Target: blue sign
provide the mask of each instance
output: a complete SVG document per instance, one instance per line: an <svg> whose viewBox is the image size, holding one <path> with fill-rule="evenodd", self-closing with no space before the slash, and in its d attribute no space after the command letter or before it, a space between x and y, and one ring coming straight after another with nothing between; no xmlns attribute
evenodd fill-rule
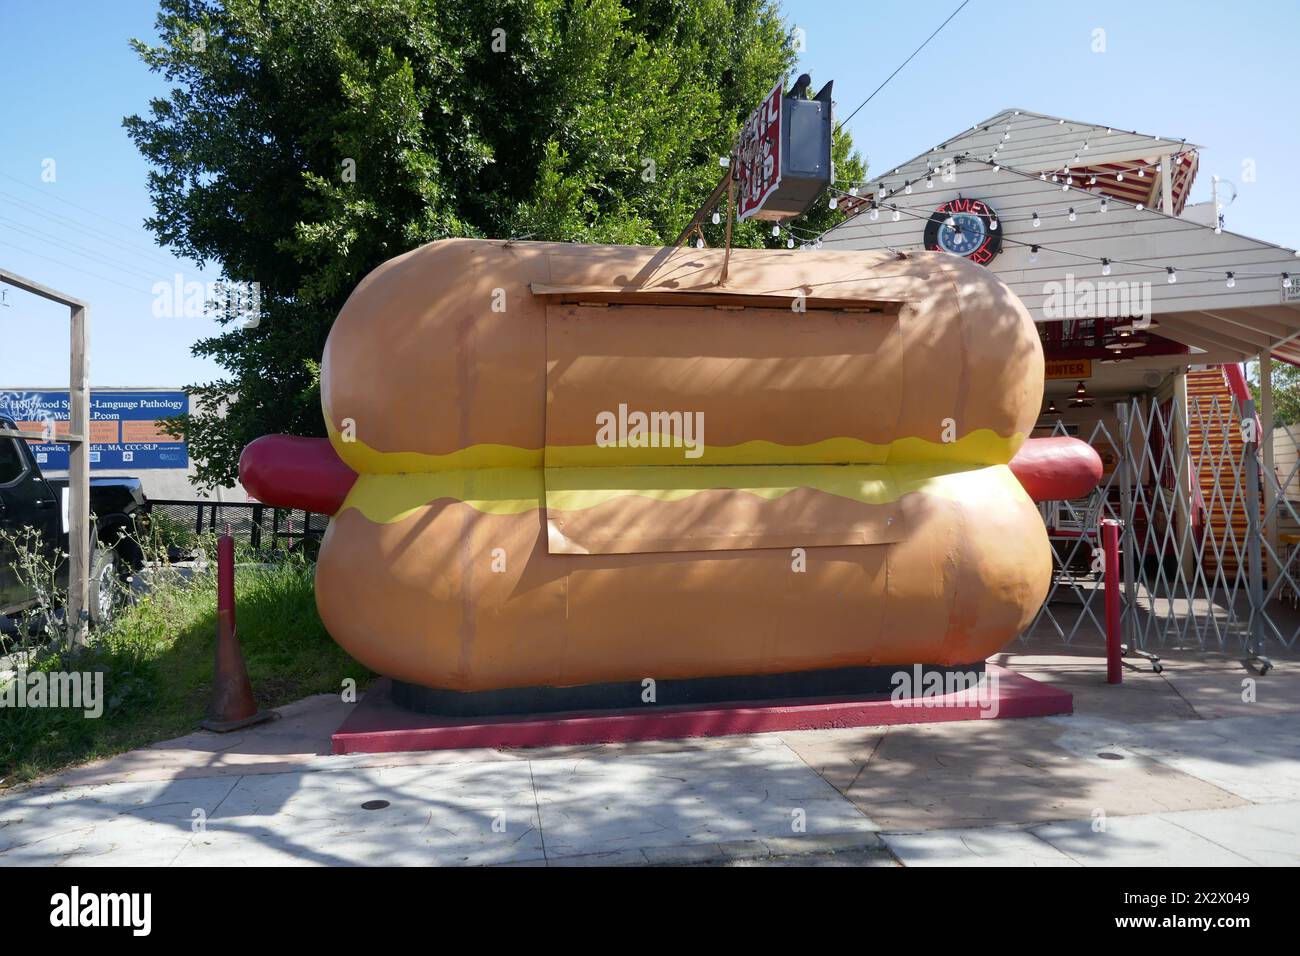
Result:
<svg viewBox="0 0 1300 956"><path fill-rule="evenodd" d="M122 470L167 468L186 469L189 463L186 444L165 432L158 421L189 412L188 396L182 391L149 391L125 389L92 389L90 417L90 462L92 470ZM67 470L69 461L68 446L56 440L69 429L69 400L67 391L21 391L0 389L0 414L15 420L20 430L32 433L31 450L43 470Z"/></svg>

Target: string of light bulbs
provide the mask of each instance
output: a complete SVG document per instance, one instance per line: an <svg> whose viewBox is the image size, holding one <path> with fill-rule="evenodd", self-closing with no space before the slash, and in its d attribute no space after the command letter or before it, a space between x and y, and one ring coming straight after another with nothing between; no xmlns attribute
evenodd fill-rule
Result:
<svg viewBox="0 0 1300 956"><path fill-rule="evenodd" d="M1128 265L1154 272L1165 271L1169 285L1176 283L1179 271L1177 267L1164 262L1152 262L1145 260L1090 256L1041 243L1033 243L1008 237L1004 231L1003 242L1029 248L1029 262L1036 263L1039 252L1048 252L1098 264L1102 275L1109 276L1114 265ZM1185 273L1197 275L1224 275L1227 288L1234 288L1236 278L1280 278L1283 289L1291 289L1293 282L1290 272L1268 273L1202 269L1190 267L1180 270ZM899 221L904 213L911 219L929 221L934 213L918 213L891 203L890 207L894 221ZM815 247L820 248L821 238L828 230L819 236ZM1041 222L1041 217L1035 212L1033 218ZM1015 221L1001 218L1001 222Z"/></svg>

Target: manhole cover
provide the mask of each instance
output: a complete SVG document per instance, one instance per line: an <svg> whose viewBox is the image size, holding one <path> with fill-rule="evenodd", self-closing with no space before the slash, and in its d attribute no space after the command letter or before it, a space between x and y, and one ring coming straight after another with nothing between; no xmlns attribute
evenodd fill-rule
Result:
<svg viewBox="0 0 1300 956"><path fill-rule="evenodd" d="M378 799L364 802L361 806L363 809L370 810L378 810L386 808L390 805L389 801Z"/></svg>
<svg viewBox="0 0 1300 956"><path fill-rule="evenodd" d="M1125 759L1123 755L1112 752L1100 752L1096 755L1101 759L1110 760L1121 760Z"/></svg>

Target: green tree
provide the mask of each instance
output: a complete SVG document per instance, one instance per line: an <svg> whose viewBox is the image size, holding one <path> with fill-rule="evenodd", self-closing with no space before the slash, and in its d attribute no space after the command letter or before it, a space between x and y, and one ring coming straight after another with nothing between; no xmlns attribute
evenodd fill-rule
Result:
<svg viewBox="0 0 1300 956"><path fill-rule="evenodd" d="M718 165L748 113L795 63L789 32L770 0L161 0L158 46L132 41L142 60L172 84L170 95L123 124L152 167L149 183L155 214L146 223L162 243L197 263L216 262L227 280L260 284L261 322L246 330L227 309L223 332L195 343L193 353L214 358L226 373L220 380L190 387L193 411L172 424L189 442L201 482L230 483L242 445L265 432L322 435L317 364L332 320L358 280L384 260L432 240L456 236L659 245L673 241L722 174ZM843 133L834 147L840 179L862 180L866 170ZM746 223L737 230L736 245L783 244L762 224ZM802 235L818 234L839 218L823 200L802 225ZM721 242L721 227L708 226L709 243Z"/></svg>
<svg viewBox="0 0 1300 956"><path fill-rule="evenodd" d="M1300 423L1300 368L1282 361L1274 360L1271 365L1271 381L1273 397L1274 427L1288 426ZM1258 362L1250 362L1247 367L1248 384L1251 394L1258 406L1259 400L1260 367Z"/></svg>

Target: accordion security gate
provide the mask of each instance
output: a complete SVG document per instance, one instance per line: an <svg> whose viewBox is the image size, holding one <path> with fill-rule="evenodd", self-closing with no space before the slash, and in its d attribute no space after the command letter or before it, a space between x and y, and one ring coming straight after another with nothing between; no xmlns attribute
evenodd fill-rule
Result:
<svg viewBox="0 0 1300 956"><path fill-rule="evenodd" d="M1098 421L1077 436L1096 447L1106 464L1101 485L1085 500L1043 503L1042 510L1053 548L1053 578L1047 600L1021 638L1054 638L1066 643L1098 643L1104 639L1104 589L1099 524L1106 517L1121 521L1122 620L1126 647L1148 656L1173 648L1225 651L1260 657L1271 648L1294 647L1300 626L1300 461L1291 431L1282 428L1277 439L1261 435L1253 402L1222 396L1162 402L1135 398L1116 405L1114 418ZM1273 441L1277 467L1265 467L1260 441Z"/></svg>

